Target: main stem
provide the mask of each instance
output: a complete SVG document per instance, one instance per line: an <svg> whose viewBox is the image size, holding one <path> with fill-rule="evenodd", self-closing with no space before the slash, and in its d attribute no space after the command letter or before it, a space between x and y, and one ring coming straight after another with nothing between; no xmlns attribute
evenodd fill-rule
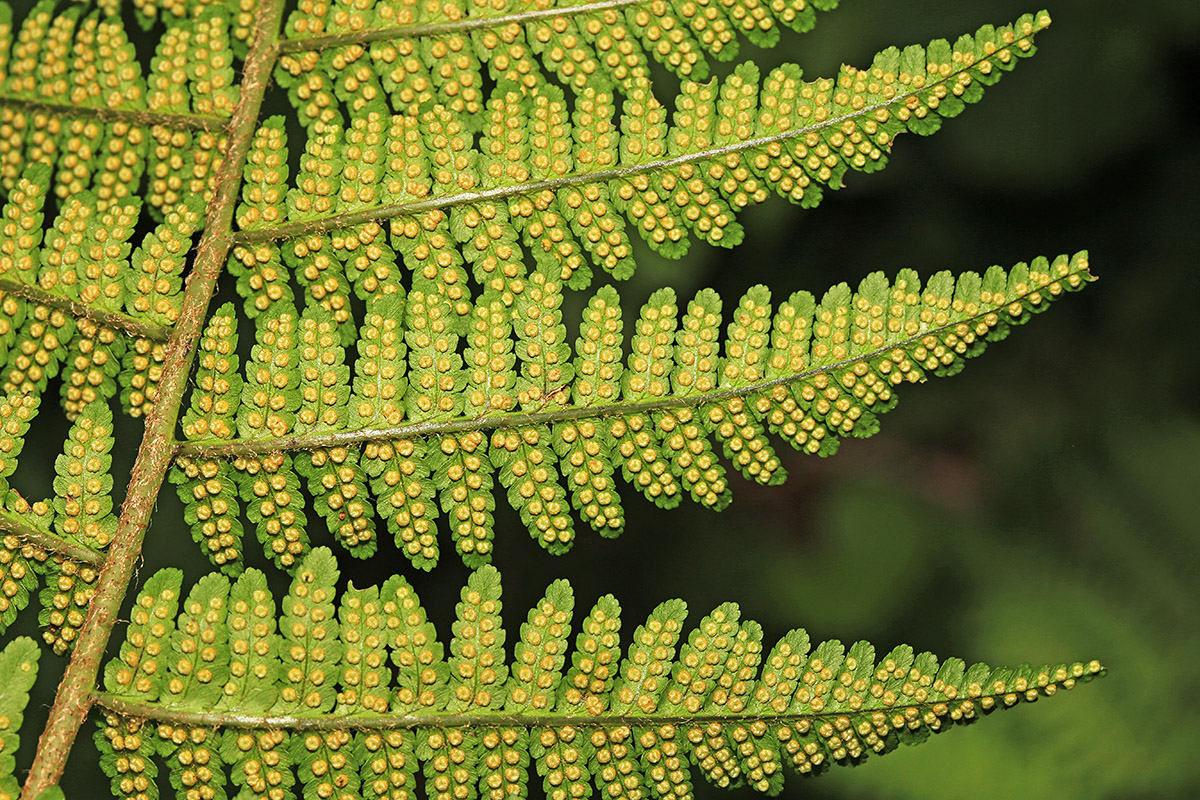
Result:
<svg viewBox="0 0 1200 800"><path fill-rule="evenodd" d="M214 197L209 206L205 228L185 290L180 315L166 346L164 367L159 384L159 399L146 420L145 432L132 472L119 522L84 623L63 676L22 795L22 800L34 800L42 791L58 783L75 737L88 714L105 649L138 561L148 524L174 450L174 435L193 356L216 285L232 245L232 221L244 163L252 141L266 88L277 56L283 0L265 0L257 5L255 16L255 42L245 60L240 100L228 127L225 158L215 177Z"/></svg>

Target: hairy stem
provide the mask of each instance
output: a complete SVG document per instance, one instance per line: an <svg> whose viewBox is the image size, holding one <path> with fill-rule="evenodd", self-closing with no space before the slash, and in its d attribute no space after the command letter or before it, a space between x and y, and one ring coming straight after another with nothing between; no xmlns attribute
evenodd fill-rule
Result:
<svg viewBox="0 0 1200 800"><path fill-rule="evenodd" d="M0 107L9 107L32 113L42 112L49 115L77 118L90 118L102 122L124 121L138 126L160 126L172 129L218 131L224 128L231 121L221 118L189 114L163 113L139 110L116 109L66 104L49 103L33 100L0 96Z"/></svg>
<svg viewBox="0 0 1200 800"><path fill-rule="evenodd" d="M185 291L180 316L166 345L166 359L159 385L159 399L147 418L145 432L132 473L119 523L86 618L62 679L21 798L31 800L59 780L73 742L91 707L96 679L112 629L139 560L145 533L174 449L174 433L195 349L215 287L232 245L232 221L243 165L252 141L265 91L278 53L277 44L283 8L282 0L259 3L256 9L254 44L244 61L241 95L228 129L228 143L222 164L215 177L215 195L209 206L205 228Z"/></svg>
<svg viewBox="0 0 1200 800"><path fill-rule="evenodd" d="M139 319L120 312L112 312L95 309L82 302L57 293L44 290L36 286L0 277L0 292L11 294L48 307L64 310L73 317L90 320L98 325L155 341L166 341L171 333L169 328Z"/></svg>

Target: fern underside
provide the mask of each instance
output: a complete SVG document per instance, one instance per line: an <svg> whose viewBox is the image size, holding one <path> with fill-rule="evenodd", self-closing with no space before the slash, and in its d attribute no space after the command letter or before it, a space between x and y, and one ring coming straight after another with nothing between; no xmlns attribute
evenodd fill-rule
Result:
<svg viewBox="0 0 1200 800"><path fill-rule="evenodd" d="M572 547L577 522L612 537L625 527L626 484L662 508L690 500L717 511L730 503L729 468L765 485L784 480L779 439L808 454L831 455L843 437L874 434L899 385L957 372L967 358L1091 278L1085 253L921 280L911 269L784 298L756 285L727 312L711 289L684 301L662 288L627 321L614 282L630 277L641 246L680 259L695 240L732 248L743 239L737 212L774 194L811 208L852 173L881 170L901 133L932 134L1033 50L1045 11L956 39L882 51L869 66L810 81L792 64L763 73L750 62L712 76L711 62L735 59L740 41L773 46L783 26L804 33L836 0L604 0L555 6L506 0L298 3L285 23L282 2L135 2L130 17L160 37L152 55L126 30L117 0L86 7L41 0L18 26L0 3L0 632L36 597L43 640L58 655L74 651L25 789L27 800L53 800L69 746L91 707L101 712L96 742L115 797L155 798L159 763L181 798L205 798L253 798L413 798L419 783L429 800L522 798L533 769L551 798L689 798L693 766L713 782L779 793L785 761L804 774L863 758L1103 673L1098 663L993 670L898 647L877 662L871 644L810 643L798 630L764 652L761 628L725 603L683 639L684 603L662 603L621 651L619 604L606 596L588 613L567 660L574 596L565 580L551 585L507 654L493 554L496 495L503 494L533 538L554 555ZM325 532L354 558L372 556L386 535L417 569L432 569L448 545L473 569L446 652L405 579L340 592ZM193 538L217 568L183 597L179 570L154 574L134 605L121 654L95 679L164 476L176 485ZM10 484L31 425L55 388L70 422L49 499L28 500ZM0 800L16 796L12 754L40 649L17 638L0 655L0 747ZM122 509L114 507L114 407L147 423ZM244 528L251 526L266 558L293 576L278 613L263 572L245 566ZM271 78L294 106L300 129L260 112ZM578 321L563 319L564 298L599 281ZM226 270L242 301L208 309ZM666 104L649 77L663 67L681 82Z"/></svg>

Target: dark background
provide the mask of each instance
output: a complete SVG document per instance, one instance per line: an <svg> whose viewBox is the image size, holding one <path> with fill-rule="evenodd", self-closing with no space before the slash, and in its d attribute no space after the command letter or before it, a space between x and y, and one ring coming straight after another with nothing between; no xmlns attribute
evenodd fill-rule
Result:
<svg viewBox="0 0 1200 800"><path fill-rule="evenodd" d="M721 601L737 600L746 616L762 621L770 643L795 625L820 638L871 639L882 652L898 643L993 664L1101 659L1110 670L1105 680L853 769L838 769L812 783L789 774L785 796L860 798L1164 798L1200 796L1200 700L1197 672L1200 536L1195 499L1200 467L1195 318L1198 154L1196 83L1200 5L1192 0L1129 3L1059 0L1049 8L1055 24L1038 38L1039 52L932 138L900 137L887 170L874 176L853 175L815 211L802 211L776 199L743 214L747 243L728 253L695 245L688 261L673 264L643 254L638 275L622 289L627 312L659 285L674 285L683 299L704 285L718 288L729 308L749 285L765 282L779 297L801 287L816 292L875 270L962 271L1088 249L1098 281L1014 333L953 379L907 388L875 438L844 442L837 457L823 460L780 449L791 477L783 487L761 488L733 478L735 502L719 516L689 505L665 513L626 491L627 531L614 542L581 529L574 551L558 559L546 556L500 500L496 562L503 574L510 631L552 578L567 575L576 588L579 617L597 596L611 591L622 601L629 630L663 598L685 597L696 619ZM1038 9L1010 0L915 2L849 0L807 36L790 35L772 52L742 51L765 66L798 60L808 76L830 75L841 61L865 66L882 47L949 38ZM148 540L142 578L159 566L184 564L191 579L202 573L171 486L167 486ZM467 571L449 555L435 572L412 578L434 618L447 623ZM31 747L58 675L51 655L30 712L23 752ZM96 797L95 773L85 768L67 775L68 797ZM384 552L375 575L408 566ZM133 460L131 449L117 455L119 485ZM125 443L137 442L141 423L124 420ZM36 485L39 467L23 459L22 476ZM47 433L51 458L65 429ZM697 775L697 791L715 795Z"/></svg>

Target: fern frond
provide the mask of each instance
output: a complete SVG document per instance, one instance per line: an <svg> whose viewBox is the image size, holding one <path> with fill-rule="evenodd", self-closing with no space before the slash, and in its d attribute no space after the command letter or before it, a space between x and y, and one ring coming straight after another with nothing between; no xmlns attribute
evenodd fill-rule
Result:
<svg viewBox="0 0 1200 800"><path fill-rule="evenodd" d="M873 435L901 385L957 372L965 361L1060 296L1089 282L1086 252L977 274L940 272L922 286L915 273L905 269L892 281L873 273L854 291L842 283L819 299L800 291L774 306L768 289L755 286L737 303L721 346L722 304L716 293L706 289L681 307L672 289L659 290L641 309L628 350L623 349L619 295L606 286L587 303L572 358L560 312L562 283L541 270L514 286L511 311L500 292L489 289L471 311L466 337L449 301L429 282L371 299L352 374L331 317L318 305L299 313L281 302L260 317L233 433L237 360L228 306L211 323L174 473L196 531L217 564L236 571L239 528L229 463L240 473L240 492L268 555L289 568L307 548L304 485L330 533L356 557L374 553L376 533L368 494L406 556L423 569L437 562L436 520L439 501L457 551L472 567L490 561L497 482L535 539L554 554L567 550L575 540L570 505L589 526L608 536L621 531L623 518L615 475L662 507L674 507L685 496L718 510L730 502L729 480L716 448L749 480L772 485L785 479L770 433L805 453L830 455L843 437Z"/></svg>
<svg viewBox="0 0 1200 800"><path fill-rule="evenodd" d="M1099 662L1001 668L936 657L902 645L878 657L872 644L829 641L812 647L804 630L793 630L768 650L758 623L742 619L736 603L721 604L686 633L687 606L677 599L658 605L621 650L621 608L610 595L600 599L582 621L567 659L575 600L569 583L557 580L529 613L507 658L499 573L489 565L474 572L463 590L446 655L410 586L397 576L378 588L346 590L334 619L336 565L329 550L318 547L300 563L276 637L272 618L247 626L245 596L233 588L226 632L212 634L205 674L230 674L225 694L239 694L239 653L256 652L266 659L255 673L271 688L253 704L235 703L228 712L213 709L211 685L155 702L151 683L134 680L128 653L146 653L151 641L135 620L106 675L130 675L131 681L112 680L97 698L105 712L96 738L111 775L114 755L132 750L127 731L137 725L144 775L156 771L145 740L157 735L174 784L194 785L198 764L232 763L234 780L258 797L273 787L282 798L298 777L307 797L395 797L412 790L421 772L428 797L524 796L532 765L551 798L588 798L597 789L614 797L689 795L696 770L716 786L747 785L769 796L781 792L785 763L800 774L817 774L834 765L854 764L1004 708L1038 700L1105 673ZM179 584L170 570L150 579L135 608L165 622L156 640L191 641L200 608L218 609L229 582L209 577L192 592L203 597L172 622L157 611L171 606ZM273 606L260 572L248 569L240 580L258 583L256 609ZM265 639L251 651L223 645L253 630ZM182 651L178 673L197 668L200 650ZM206 786L219 793L224 772L214 767L204 771Z"/></svg>
<svg viewBox="0 0 1200 800"><path fill-rule="evenodd" d="M115 529L116 519L112 512L111 450L113 439L111 414L103 403L90 404L78 417L69 432L64 451L55 461L54 499L31 504L6 482L16 469L24 435L37 412L41 400L35 395L14 393L0 399L0 533L0 633L8 627L38 592L43 639L59 654L66 653L82 625L104 555Z"/></svg>
<svg viewBox="0 0 1200 800"><path fill-rule="evenodd" d="M219 156L222 130L232 110L232 51L227 40L213 29L224 25L219 17L181 23L167 32L146 77L118 15L87 13L77 6L56 12L53 0L43 0L28 14L14 38L7 4L0 22L0 124L25 135L5 140L0 167L0 179L10 190L28 167L40 161L54 168L53 193L64 200L87 190L95 194L102 210L135 194L145 172L149 170L152 189L147 198L155 210L168 211L185 196L179 190L184 182L196 195L211 192L207 179ZM212 102L223 96L228 102Z"/></svg>
<svg viewBox="0 0 1200 800"><path fill-rule="evenodd" d="M692 236L729 248L742 240L737 211L777 193L808 208L819 203L825 188L839 189L847 172L881 170L897 136L906 131L926 135L963 110L1021 58L1034 53L1032 38L1050 22L1044 11L1003 27L986 26L955 41L883 51L866 70L846 66L833 78L803 81L799 68L785 64L761 78L755 65L743 64L722 81L685 82L672 118L640 74L627 82L621 118L615 119L615 96L602 82L579 86L572 106L559 88L501 79L490 97L467 101L465 92L392 118L379 98L353 105L349 124L339 118L335 100L321 107L334 116L310 133L309 154L324 166L322 181L304 177L293 192L287 219L271 226L256 224L237 233L241 251L266 260L254 269L284 272L272 240L285 239L283 253L321 251L332 265L366 251L368 260L390 265L399 251L410 269L438 282L460 315L466 312L458 298L466 289L462 261L470 262L476 283L485 287L524 276L519 244L498 232L515 227L535 259L575 289L589 285L593 266L623 278L632 272L627 224L663 255L679 258L687 251ZM338 77L365 93L372 78L346 63ZM343 297L352 279L334 268ZM383 221L390 222L391 245L380 236ZM320 57L342 64L343 56L327 53ZM474 128L482 128L479 146L473 147ZM479 124L466 107L478 105Z"/></svg>
<svg viewBox="0 0 1200 800"><path fill-rule="evenodd" d="M483 106L484 68L494 81L512 81L530 89L548 84L548 76L576 91L590 85L607 89L628 88L632 81L648 78L653 60L682 77L702 79L709 73L708 56L727 61L737 57L739 32L756 46L771 47L778 41L780 24L802 32L813 28L817 10L831 10L837 1L763 3L752 0L724 3L651 2L647 0L604 0L568 3L558 7L537 7L505 0L473 0L469 2L360 4L346 8L319 3L302 3L288 20L277 79L289 89L305 123L321 125L338 122L337 101L344 102L353 115L387 97L398 113L408 113L433 99L458 113L477 114Z"/></svg>
<svg viewBox="0 0 1200 800"><path fill-rule="evenodd" d="M162 362L162 344L178 314L182 273L191 235L201 223L201 203L193 197L176 208L135 250L129 242L141 211L140 200L115 200L107 204L89 191L67 197L42 242L42 210L50 183L50 168L37 163L27 170L8 197L0 232L0 374L5 392L42 393L50 380L63 371L62 395L69 418L74 419L91 403L111 399L120 387L124 409L136 417L154 405Z"/></svg>
<svg viewBox="0 0 1200 800"><path fill-rule="evenodd" d="M10 641L0 653L0 674L5 676L0 692L0 718L4 723L0 731L0 799L13 800L20 795L20 787L15 778L15 757L19 743L19 734L23 721L23 713L29 699L29 694L37 675L40 650L34 641L26 637L17 637Z"/></svg>

